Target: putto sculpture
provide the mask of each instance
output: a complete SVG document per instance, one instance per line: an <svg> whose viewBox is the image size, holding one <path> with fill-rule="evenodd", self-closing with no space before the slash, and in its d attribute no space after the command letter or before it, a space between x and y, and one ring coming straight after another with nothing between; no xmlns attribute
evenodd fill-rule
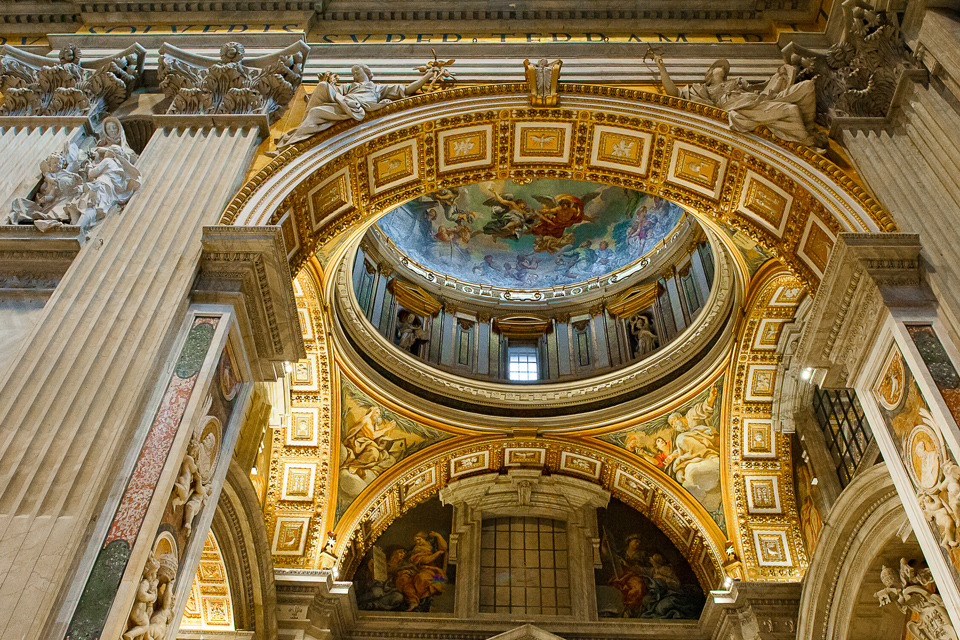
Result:
<svg viewBox="0 0 960 640"><path fill-rule="evenodd" d="M148 558L135 596L135 603L128 618L127 629L122 636L123 640L160 640L165 637L167 628L173 620L175 581L178 565L178 559L174 553L169 552L158 555L151 554Z"/></svg>
<svg viewBox="0 0 960 640"><path fill-rule="evenodd" d="M0 114L7 116L88 116L97 121L124 102L138 83L142 73L145 49L137 43L114 55L92 61L82 62L80 48L71 44L60 51L58 60L32 54L8 45L0 46L0 88L3 96L0 105Z"/></svg>
<svg viewBox="0 0 960 640"><path fill-rule="evenodd" d="M878 599L881 607L892 603L905 614L912 614L906 623L907 629L914 638L925 640L957 640L957 634L953 628L946 608L940 595L936 593L936 586L929 568L916 569L911 562L901 557L900 562L899 573L890 567L882 566L880 578L885 587L874 594Z"/></svg>
<svg viewBox="0 0 960 640"><path fill-rule="evenodd" d="M425 65L421 77L408 85L392 84L377 84L373 82L373 72L367 65L358 64L351 67L353 82L340 84L337 74L327 73L309 97L305 116L297 127L277 140L277 147L281 150L327 129L344 120L363 120L369 112L379 110L391 102L414 95L423 87L444 73L444 67Z"/></svg>
<svg viewBox="0 0 960 640"><path fill-rule="evenodd" d="M192 532L193 520L203 507L211 493L211 486L213 467L218 451L217 437L212 433L208 433L202 437L200 433L194 432L188 445L186 454L181 464L180 472L175 482L171 498L171 507L183 506L184 530L188 539Z"/></svg>
<svg viewBox="0 0 960 640"><path fill-rule="evenodd" d="M86 232L112 213L119 212L140 186L140 173L134 165L137 156L126 142L120 120L111 116L104 120L101 134L95 146L89 150L84 150L71 142L61 151L56 152L41 162L42 181L37 193L32 199L18 198L12 204L12 210L7 219L7 224L33 224L43 232L65 224L79 226Z"/></svg>
<svg viewBox="0 0 960 640"><path fill-rule="evenodd" d="M302 40L274 54L252 59L244 59L244 46L235 42L228 42L221 47L219 59L196 55L165 43L159 50L158 73L161 91L172 99L167 114L265 114L272 123L292 98L302 79L303 65L310 48Z"/></svg>

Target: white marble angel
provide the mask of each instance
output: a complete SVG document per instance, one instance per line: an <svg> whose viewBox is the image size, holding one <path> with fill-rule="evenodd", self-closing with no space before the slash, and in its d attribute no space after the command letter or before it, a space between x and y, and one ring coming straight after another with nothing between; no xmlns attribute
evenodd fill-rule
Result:
<svg viewBox="0 0 960 640"><path fill-rule="evenodd" d="M102 132L95 147L88 152L81 150L75 143L69 143L64 150L56 152L41 162L42 182L33 199L19 198L12 203L12 210L7 219L8 224L34 224L42 232L66 224L79 226L85 230L92 228L110 213L118 211L125 205L140 186L140 173L133 165L137 157L126 142L121 124L114 116L104 119Z"/></svg>
<svg viewBox="0 0 960 640"><path fill-rule="evenodd" d="M281 149L306 139L331 127L339 121L351 119L363 120L368 112L375 111L394 101L413 95L443 70L436 67L429 67L419 79L407 85L391 84L374 84L372 70L366 65L359 64L352 66L353 82L341 85L337 85L337 76L328 73L310 95L305 116L297 128L287 133L277 140L277 148Z"/></svg>
<svg viewBox="0 0 960 640"><path fill-rule="evenodd" d="M77 145L70 143L61 151L54 152L40 163L42 181L34 199L20 198L13 201L12 209L5 223L10 224L33 224L43 232L70 222L71 218L69 206L79 197L83 180L80 163L80 151Z"/></svg>
<svg viewBox="0 0 960 640"><path fill-rule="evenodd" d="M125 205L140 186L140 173L134 165L137 156L126 142L121 123L114 117L109 117L104 120L103 129L96 147L88 154L86 166L86 179L81 186L81 193L71 212L71 223L84 228L90 228L98 223L113 211L118 211Z"/></svg>
<svg viewBox="0 0 960 640"><path fill-rule="evenodd" d="M730 126L734 131L751 132L765 125L773 134L782 139L809 145L816 144L813 133L816 114L815 83L811 80L796 82L797 69L793 65L784 64L763 86L752 86L742 78L729 78L730 63L725 59L716 60L707 71L703 83L695 83L678 88L670 77L660 56L655 54L654 60L658 67L664 91L669 95L717 107L727 111Z"/></svg>
<svg viewBox="0 0 960 640"><path fill-rule="evenodd" d="M632 333L637 341L637 345L634 352L634 357L639 358L655 350L657 341L657 336L651 329L650 319L643 314L639 314L630 320L630 328Z"/></svg>

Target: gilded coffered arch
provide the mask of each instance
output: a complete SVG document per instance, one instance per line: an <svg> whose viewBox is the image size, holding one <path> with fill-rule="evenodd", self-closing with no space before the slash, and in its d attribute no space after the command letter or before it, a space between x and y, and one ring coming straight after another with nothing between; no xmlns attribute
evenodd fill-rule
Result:
<svg viewBox="0 0 960 640"><path fill-rule="evenodd" d="M553 437L546 438L460 437L436 446L409 462L397 465L372 483L341 517L333 531L336 541L330 557L342 575L351 575L368 549L393 521L408 510L432 497L453 482L467 478L487 478L491 484L510 470L531 469L587 481L597 485L644 515L671 540L690 563L705 591L717 587L722 581L726 537L704 508L681 487L644 460L611 446L588 439Z"/></svg>
<svg viewBox="0 0 960 640"><path fill-rule="evenodd" d="M557 108L531 108L521 84L467 87L419 96L388 105L373 119L342 125L288 148L248 181L223 212L221 224L255 225L274 224L282 226L291 264L296 272L316 251L331 252L342 240L358 238L375 219L399 204L430 191L494 179L563 178L623 186L660 196L684 206L707 224L722 223L746 232L786 265L806 286L817 286L837 234L846 231L893 231L896 226L875 200L832 163L807 148L783 142L766 133L746 135L730 131L721 110L653 93L601 86L561 85L561 102Z"/></svg>
<svg viewBox="0 0 960 640"><path fill-rule="evenodd" d="M346 576L389 523L460 476L495 474L508 467L511 449L536 449L537 468L591 480L649 517L683 551L706 588L717 585L736 561L748 579L798 580L808 564L799 538L789 474L789 452L774 429L773 400L781 348L778 329L793 321L802 297L817 287L836 236L843 231L892 231L896 227L876 202L838 168L806 148L782 142L763 132L750 136L729 131L722 111L655 94L603 87L563 85L559 108L533 109L519 84L462 88L404 100L380 110L377 118L341 125L286 150L247 182L223 213L221 224L281 226L296 279L297 304L308 357L293 368L291 391L293 418L283 433L276 433L265 507L276 565L307 568L335 565ZM647 409L562 430L490 428L482 436L477 424L419 410L382 385L339 347L332 310L339 266L372 223L394 206L438 189L507 178L517 181L554 177L616 185L657 195L684 206L716 237L732 228L745 232L783 265L763 268L748 292L750 275L735 258L722 261L717 295L730 295L731 321L723 333L724 346L669 398ZM713 384L722 389L718 402L722 504L713 512L634 448L613 445L604 435L655 420L704 398ZM357 492L345 506L338 506L338 455L342 415L340 382L344 374L366 391L372 402L448 434L389 468ZM754 432L765 439L765 450L751 450ZM771 505L760 504L758 496L773 496ZM739 558L728 557L730 541Z"/></svg>

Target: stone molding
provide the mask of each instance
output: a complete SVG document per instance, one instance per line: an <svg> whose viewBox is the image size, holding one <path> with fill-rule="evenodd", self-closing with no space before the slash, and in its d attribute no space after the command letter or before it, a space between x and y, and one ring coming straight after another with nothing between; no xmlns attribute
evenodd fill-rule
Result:
<svg viewBox="0 0 960 640"><path fill-rule="evenodd" d="M801 592L801 583L733 582L728 591L711 591L700 619L700 628L704 636L717 640L790 640L803 637L796 633L796 624Z"/></svg>
<svg viewBox="0 0 960 640"><path fill-rule="evenodd" d="M735 304L740 298L740 290L732 265L733 259L725 245L715 238L711 243L719 255L716 264L716 274L705 308L690 326L650 357L632 365L600 376L560 383L529 385L514 385L465 378L430 366L398 349L379 334L365 318L354 295L349 272L353 264L343 261L328 286L337 322L333 323L332 334L345 357L359 364L364 357L374 371L443 396L470 403L482 414L485 407L509 407L514 409L540 405L546 398L555 406L573 406L586 402L607 404L626 396L632 397L642 389L648 394L670 376L675 375L699 353L703 362L714 363L718 337L731 329L729 321Z"/></svg>
<svg viewBox="0 0 960 640"><path fill-rule="evenodd" d="M79 227L64 226L43 234L35 226L0 225L0 288L9 289L40 289L52 291L79 252L81 247Z"/></svg>
<svg viewBox="0 0 960 640"><path fill-rule="evenodd" d="M242 228L214 226L204 228L202 241L203 252L200 258L200 273L194 285L193 296L197 302L225 302L239 295L244 299L237 315L246 316L245 334L252 330L255 353L251 354L251 365L261 380L271 380L284 376L283 363L300 360L306 356L297 314L291 276L287 262L280 229L275 227L250 227Z"/></svg>
<svg viewBox="0 0 960 640"><path fill-rule="evenodd" d="M815 380L822 386L840 386L853 387L853 376L860 371L867 349L879 332L881 317L886 309L909 308L913 309L932 308L936 301L924 280L918 235L902 233L870 234L842 233L830 255L823 279L814 299L807 324L802 334L794 361L799 368L810 367L821 371L826 377Z"/></svg>
<svg viewBox="0 0 960 640"><path fill-rule="evenodd" d="M804 582L800 602L802 614L798 621L798 638L813 640L841 637L847 637L844 628L849 622L839 619L842 615L850 613L859 583L854 582L850 572L865 572L867 568L858 557L859 552L876 553L888 541L909 525L895 487L885 465L878 464L854 478L841 494L827 515Z"/></svg>

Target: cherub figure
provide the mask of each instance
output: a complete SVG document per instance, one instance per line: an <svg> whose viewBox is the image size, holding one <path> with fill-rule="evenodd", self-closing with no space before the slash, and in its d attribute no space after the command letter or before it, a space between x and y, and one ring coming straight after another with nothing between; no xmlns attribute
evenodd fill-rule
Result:
<svg viewBox="0 0 960 640"><path fill-rule="evenodd" d="M183 505L184 527L187 537L191 535L193 519L202 508L211 491L210 484L213 462L216 456L217 439L213 433L209 433L201 440L198 433L194 433L188 445L186 454L181 464L180 474L175 482L171 502L173 508Z"/></svg>
<svg viewBox="0 0 960 640"><path fill-rule="evenodd" d="M158 587L159 583L158 572L160 565L158 559L151 554L147 559L135 598L135 602L130 614L127 625L128 629L123 635L124 640L132 640L149 635L150 621L158 595Z"/></svg>

